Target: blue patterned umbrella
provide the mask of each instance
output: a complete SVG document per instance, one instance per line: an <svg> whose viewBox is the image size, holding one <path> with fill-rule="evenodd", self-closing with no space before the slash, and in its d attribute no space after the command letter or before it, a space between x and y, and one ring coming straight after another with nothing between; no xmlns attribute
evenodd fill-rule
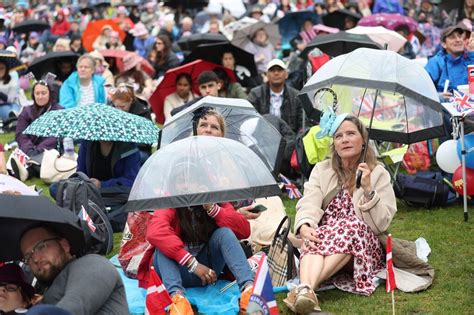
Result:
<svg viewBox="0 0 474 315"><path fill-rule="evenodd" d="M56 137L60 138L69 137L73 139L78 139L94 141L112 141L131 142L145 144L152 144L157 142L159 129L151 120L132 114L128 113L104 104L97 103L70 109L51 111L43 115L32 123L23 133L43 137Z"/></svg>

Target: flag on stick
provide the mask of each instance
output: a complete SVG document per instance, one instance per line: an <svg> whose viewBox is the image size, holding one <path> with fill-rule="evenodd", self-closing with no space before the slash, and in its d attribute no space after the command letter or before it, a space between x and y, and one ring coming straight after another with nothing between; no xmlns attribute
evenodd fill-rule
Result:
<svg viewBox="0 0 474 315"><path fill-rule="evenodd" d="M155 271L152 266L149 275L149 287L147 288L146 301L146 307L145 314L152 315L167 315L165 308L172 304L171 298L163 284L161 279Z"/></svg>
<svg viewBox="0 0 474 315"><path fill-rule="evenodd" d="M386 292L391 292L392 298L392 313L395 315L395 306L394 291L396 288L396 284L394 272L393 268L392 253L392 237L390 233L387 238L386 251L386 268L387 272L386 277Z"/></svg>
<svg viewBox="0 0 474 315"><path fill-rule="evenodd" d="M258 270L256 275L255 280L253 291L247 308L247 313L251 314L255 313L269 315L278 315L279 313L277 304L274 296L272 282L270 277L268 264L266 255L262 254L260 261Z"/></svg>
<svg viewBox="0 0 474 315"><path fill-rule="evenodd" d="M302 195L301 193L295 184L291 182L288 178L281 174L279 174L280 179L284 186L290 199L298 199L302 197Z"/></svg>

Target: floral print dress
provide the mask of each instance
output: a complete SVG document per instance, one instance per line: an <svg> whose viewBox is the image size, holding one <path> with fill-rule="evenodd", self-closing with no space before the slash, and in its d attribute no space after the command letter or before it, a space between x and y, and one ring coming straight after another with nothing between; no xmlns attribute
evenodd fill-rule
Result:
<svg viewBox="0 0 474 315"><path fill-rule="evenodd" d="M373 278L378 272L384 268L383 254L381 245L377 238L368 225L356 216L351 197L347 190L342 189L327 207L317 230L319 240L317 249L310 249L303 245L302 250L302 255L316 255L329 256L334 254L343 253L353 255L353 274L339 272L328 281L341 290L363 295L371 295L376 288L373 283Z"/></svg>

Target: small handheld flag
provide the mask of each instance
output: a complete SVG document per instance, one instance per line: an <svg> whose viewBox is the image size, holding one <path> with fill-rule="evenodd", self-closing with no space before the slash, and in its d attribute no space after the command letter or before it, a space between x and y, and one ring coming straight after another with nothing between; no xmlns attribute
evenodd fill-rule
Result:
<svg viewBox="0 0 474 315"><path fill-rule="evenodd" d="M392 253L392 237L390 233L387 238L386 251L386 268L387 272L386 277L386 292L391 292L392 294L392 309L394 315L395 313L395 306L394 291L396 288L396 284L394 272L393 268Z"/></svg>
<svg viewBox="0 0 474 315"><path fill-rule="evenodd" d="M285 188L290 199L298 199L302 197L302 195L301 193L295 184L291 182L288 178L281 174L279 174L279 177Z"/></svg>
<svg viewBox="0 0 474 315"><path fill-rule="evenodd" d="M247 314L251 314L255 313L267 315L275 315L279 314L278 307L274 296L272 282L270 277L268 264L266 255L262 254L259 265L259 268L256 275L255 280L253 291L247 308Z"/></svg>
<svg viewBox="0 0 474 315"><path fill-rule="evenodd" d="M94 223L85 209L84 206L81 206L81 210L78 215L80 219L86 222L90 231L94 233L96 231L96 227Z"/></svg>
<svg viewBox="0 0 474 315"><path fill-rule="evenodd" d="M168 306L172 304L171 298L163 284L161 278L158 276L153 267L151 268L149 275L149 287L147 288L146 301L146 307L145 314L152 315L163 315L167 314L165 310Z"/></svg>

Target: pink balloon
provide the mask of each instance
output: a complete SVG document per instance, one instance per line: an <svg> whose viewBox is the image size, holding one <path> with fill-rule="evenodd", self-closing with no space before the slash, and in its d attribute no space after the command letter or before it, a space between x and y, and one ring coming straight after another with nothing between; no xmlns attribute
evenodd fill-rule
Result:
<svg viewBox="0 0 474 315"><path fill-rule="evenodd" d="M19 80L19 85L21 89L26 90L30 87L30 83L28 79L23 77L20 77Z"/></svg>
<svg viewBox="0 0 474 315"><path fill-rule="evenodd" d="M452 182L455 189L460 195L463 195L463 184L464 184L462 176L462 166L459 166L455 171L453 175ZM474 169L468 168L466 166L466 173L467 191L467 195L474 195Z"/></svg>

